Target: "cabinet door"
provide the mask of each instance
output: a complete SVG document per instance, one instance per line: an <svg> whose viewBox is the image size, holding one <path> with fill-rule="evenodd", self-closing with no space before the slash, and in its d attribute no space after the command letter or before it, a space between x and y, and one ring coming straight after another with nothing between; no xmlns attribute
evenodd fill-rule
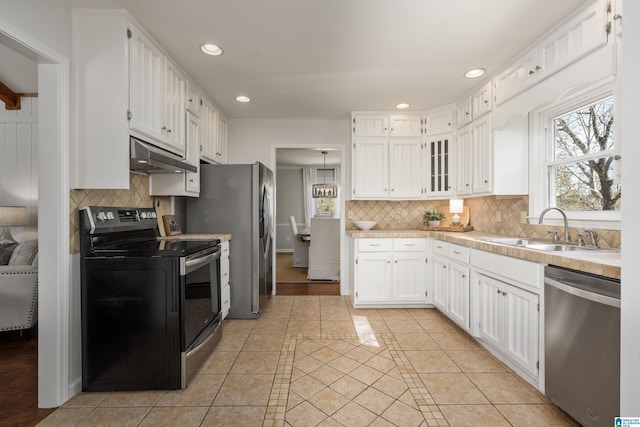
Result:
<svg viewBox="0 0 640 427"><path fill-rule="evenodd" d="M489 193L492 189L492 167L493 153L491 139L491 133L490 116L485 116L482 118L474 121L472 125L472 175L472 194Z"/></svg>
<svg viewBox="0 0 640 427"><path fill-rule="evenodd" d="M210 163L216 162L216 149L215 145L217 136L217 112L210 103L205 100L204 99L201 111L201 152L200 154L202 159Z"/></svg>
<svg viewBox="0 0 640 427"><path fill-rule="evenodd" d="M453 174L452 170L453 156L451 156L452 148L452 134L450 134L426 137L426 141L423 156L423 169L424 173L423 178L424 187L423 192L424 196L429 197L444 197L453 195Z"/></svg>
<svg viewBox="0 0 640 427"><path fill-rule="evenodd" d="M216 149L215 153L216 157L216 161L219 163L226 163L227 149L227 123L225 118L217 112L217 136L215 140L215 145Z"/></svg>
<svg viewBox="0 0 640 427"><path fill-rule="evenodd" d="M469 195L472 191L472 164L471 160L472 154L472 129L470 124L464 128L460 129L456 136L456 195Z"/></svg>
<svg viewBox="0 0 640 427"><path fill-rule="evenodd" d="M199 117L202 107L203 103L202 96L199 91L197 87L190 82L187 82L187 96L186 109L191 113Z"/></svg>
<svg viewBox="0 0 640 427"><path fill-rule="evenodd" d="M494 90L496 105L499 105L533 85L538 81L538 73L540 67L537 63L537 51L534 47L520 57L511 65L503 71L494 79L495 83Z"/></svg>
<svg viewBox="0 0 640 427"><path fill-rule="evenodd" d="M389 135L393 137L417 137L421 136L421 118L419 117L407 115L391 115L389 121Z"/></svg>
<svg viewBox="0 0 640 427"><path fill-rule="evenodd" d="M165 148L183 156L185 155L186 147L185 117L186 103L186 90L187 82L185 77L177 68L174 63L165 58L166 66L164 72L164 123L162 128L165 133Z"/></svg>
<svg viewBox="0 0 640 427"><path fill-rule="evenodd" d="M449 299L448 310L450 318L459 325L465 329L469 330L469 286L470 282L469 273L469 268L460 264L453 262L449 262Z"/></svg>
<svg viewBox="0 0 640 427"><path fill-rule="evenodd" d="M187 139L187 151L186 160L198 168L196 172L185 172L186 188L186 192L193 192L199 195L200 187L200 142L199 121L198 117L191 113L187 113L187 129L186 133Z"/></svg>
<svg viewBox="0 0 640 427"><path fill-rule="evenodd" d="M393 139L389 141L390 160L389 171L390 197L403 199L414 198L420 198L422 189L421 180L422 163L421 160L422 155L421 148L421 139L410 138L412 139Z"/></svg>
<svg viewBox="0 0 640 427"><path fill-rule="evenodd" d="M391 253L385 252L373 252L369 253L361 253L357 254L355 270L355 301L358 303L388 303L391 297L390 293L391 281L391 267L392 257Z"/></svg>
<svg viewBox="0 0 640 427"><path fill-rule="evenodd" d="M139 132L151 138L160 143L164 140L164 131L162 130L164 119L163 80L164 58L160 50L140 31L135 27L131 26L130 30L131 34L129 41L130 62L129 101L131 118L129 124L130 128Z"/></svg>
<svg viewBox="0 0 640 427"><path fill-rule="evenodd" d="M479 329L479 334L481 338L495 346L497 348L501 348L502 344L503 328L503 300L502 289L503 283L483 275L479 275L479 316L480 320Z"/></svg>
<svg viewBox="0 0 640 427"><path fill-rule="evenodd" d="M471 122L473 117L472 114L472 108L471 97L469 97L456 104L456 127L459 128Z"/></svg>
<svg viewBox="0 0 640 427"><path fill-rule="evenodd" d="M447 108L431 111L426 114L424 122L424 133L427 135L435 135L453 132L453 122L454 110L451 106Z"/></svg>
<svg viewBox="0 0 640 427"><path fill-rule="evenodd" d="M353 135L358 136L372 137L379 136L388 136L388 115L374 115L364 114L362 115L356 115L352 118L353 128Z"/></svg>
<svg viewBox="0 0 640 427"><path fill-rule="evenodd" d="M505 284L504 288L505 310L504 320L505 324L504 350L508 356L532 374L538 376L538 365L539 355L538 345L539 335L539 314L538 310L539 296L511 285Z"/></svg>
<svg viewBox="0 0 640 427"><path fill-rule="evenodd" d="M448 293L449 271L449 262L447 258L437 256L433 256L433 263L434 267L433 274L433 281L434 279L433 288L433 304L442 311L446 313L448 310Z"/></svg>
<svg viewBox="0 0 640 427"><path fill-rule="evenodd" d="M473 120L475 120L486 113L490 112L492 109L493 101L492 92L493 94L492 87L493 83L489 81L472 95L472 112Z"/></svg>
<svg viewBox="0 0 640 427"><path fill-rule="evenodd" d="M397 252L393 254L392 275L392 289L391 294L393 302L426 302L427 298L426 291L426 256L424 252Z"/></svg>
<svg viewBox="0 0 640 427"><path fill-rule="evenodd" d="M386 138L358 138L353 142L352 163L352 172L353 198L368 198L379 199L388 197L388 144Z"/></svg>
<svg viewBox="0 0 640 427"><path fill-rule="evenodd" d="M594 1L591 6L569 21L539 44L538 53L539 79L544 78L556 72L592 51L607 43L606 25L607 21L606 2L600 1Z"/></svg>

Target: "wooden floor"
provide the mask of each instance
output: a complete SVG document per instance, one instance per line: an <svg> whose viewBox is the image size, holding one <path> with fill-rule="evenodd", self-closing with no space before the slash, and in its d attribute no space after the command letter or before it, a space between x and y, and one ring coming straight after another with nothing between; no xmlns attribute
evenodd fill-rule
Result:
<svg viewBox="0 0 640 427"><path fill-rule="evenodd" d="M310 281L306 279L307 268L294 268L292 265L293 253L276 253L276 291L277 295L340 295L340 282Z"/></svg>
<svg viewBox="0 0 640 427"><path fill-rule="evenodd" d="M32 339L28 340L21 336L16 331L0 332L0 426L13 426L17 427L34 426L51 413L54 409L38 409L37 404L37 332Z"/></svg>

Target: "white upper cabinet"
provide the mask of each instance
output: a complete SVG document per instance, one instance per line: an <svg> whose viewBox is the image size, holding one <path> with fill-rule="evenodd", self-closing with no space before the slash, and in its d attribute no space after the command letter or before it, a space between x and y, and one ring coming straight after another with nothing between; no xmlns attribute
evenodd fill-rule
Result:
<svg viewBox="0 0 640 427"><path fill-rule="evenodd" d="M186 152L186 142L185 119L187 82L184 76L170 59L165 56L164 83L164 119L165 125L161 128L165 134L164 143L176 153L184 155Z"/></svg>
<svg viewBox="0 0 640 427"><path fill-rule="evenodd" d="M203 103L203 97L199 89L192 82L188 81L187 84L187 95L186 110L198 117L200 116L201 111Z"/></svg>
<svg viewBox="0 0 640 427"><path fill-rule="evenodd" d="M491 80L479 89L471 96L472 104L472 117L474 120L491 111L493 104L493 89L492 91L493 84Z"/></svg>
<svg viewBox="0 0 640 427"><path fill-rule="evenodd" d="M217 112L212 105L212 104L205 100L203 100L200 116L201 139L200 143L201 147L200 151L201 159L210 163L216 162L216 153L217 123Z"/></svg>
<svg viewBox="0 0 640 427"><path fill-rule="evenodd" d="M422 138L403 138L389 140L390 160L389 169L390 197L406 199L417 198L421 198L422 183L421 179L422 163Z"/></svg>
<svg viewBox="0 0 640 427"><path fill-rule="evenodd" d="M423 196L430 198L447 198L454 194L453 151L453 135L452 133L437 135L428 135L424 137L423 152L422 160L423 164Z"/></svg>
<svg viewBox="0 0 640 427"><path fill-rule="evenodd" d="M428 136L449 133L453 131L454 113L454 106L448 106L446 107L428 111L425 115L423 122L424 126L423 133Z"/></svg>
<svg viewBox="0 0 640 427"><path fill-rule="evenodd" d="M164 88L164 56L158 47L137 27L130 25L129 32L130 74L129 78L130 114L130 128L142 134L159 142L164 141L166 125L164 118L164 100L163 96Z"/></svg>
<svg viewBox="0 0 640 427"><path fill-rule="evenodd" d="M422 128L422 124L421 117L408 115L391 115L389 119L389 133L391 137L417 137L421 136Z"/></svg>
<svg viewBox="0 0 640 427"><path fill-rule="evenodd" d="M545 78L553 74L607 43L607 0L597 0L581 11L504 69L495 79L495 100L497 105L502 103Z"/></svg>
<svg viewBox="0 0 640 427"><path fill-rule="evenodd" d="M458 130L456 136L456 178L455 182L456 188L456 195L461 196L473 194L472 193L472 128L470 124Z"/></svg>
<svg viewBox="0 0 640 427"><path fill-rule="evenodd" d="M358 114L352 118L353 135L358 136L372 137L379 136L388 136L389 130L389 116L386 114Z"/></svg>
<svg viewBox="0 0 640 427"><path fill-rule="evenodd" d="M471 97L468 97L456 104L455 112L456 126L458 128L462 127L471 122L473 118L472 113L472 101Z"/></svg>
<svg viewBox="0 0 640 427"><path fill-rule="evenodd" d="M352 157L352 177L353 197L365 199L383 199L388 198L389 193L388 178L388 142L386 138L355 138L353 142Z"/></svg>
<svg viewBox="0 0 640 427"><path fill-rule="evenodd" d="M472 171L472 194L490 193L492 190L493 170L492 172L493 156L490 115L487 115L473 121L472 125L472 139L471 137L472 153L471 165Z"/></svg>

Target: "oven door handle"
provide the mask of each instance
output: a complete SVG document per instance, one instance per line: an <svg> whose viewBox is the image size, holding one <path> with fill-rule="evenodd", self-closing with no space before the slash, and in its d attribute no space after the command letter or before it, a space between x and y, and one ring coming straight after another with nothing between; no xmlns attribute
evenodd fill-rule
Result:
<svg viewBox="0 0 640 427"><path fill-rule="evenodd" d="M188 259L184 261L184 267L181 272L182 275L187 274L209 263L218 258L220 258L221 254L221 250L218 249L214 252L205 256L192 259Z"/></svg>

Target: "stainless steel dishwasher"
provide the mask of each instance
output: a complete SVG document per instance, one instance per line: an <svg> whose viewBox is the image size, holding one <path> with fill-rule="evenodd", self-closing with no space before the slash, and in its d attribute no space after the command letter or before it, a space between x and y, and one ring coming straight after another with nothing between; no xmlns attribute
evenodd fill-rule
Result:
<svg viewBox="0 0 640 427"><path fill-rule="evenodd" d="M619 416L620 395L620 281L554 266L546 266L545 271L545 393L552 401L585 427L613 425L614 417Z"/></svg>

